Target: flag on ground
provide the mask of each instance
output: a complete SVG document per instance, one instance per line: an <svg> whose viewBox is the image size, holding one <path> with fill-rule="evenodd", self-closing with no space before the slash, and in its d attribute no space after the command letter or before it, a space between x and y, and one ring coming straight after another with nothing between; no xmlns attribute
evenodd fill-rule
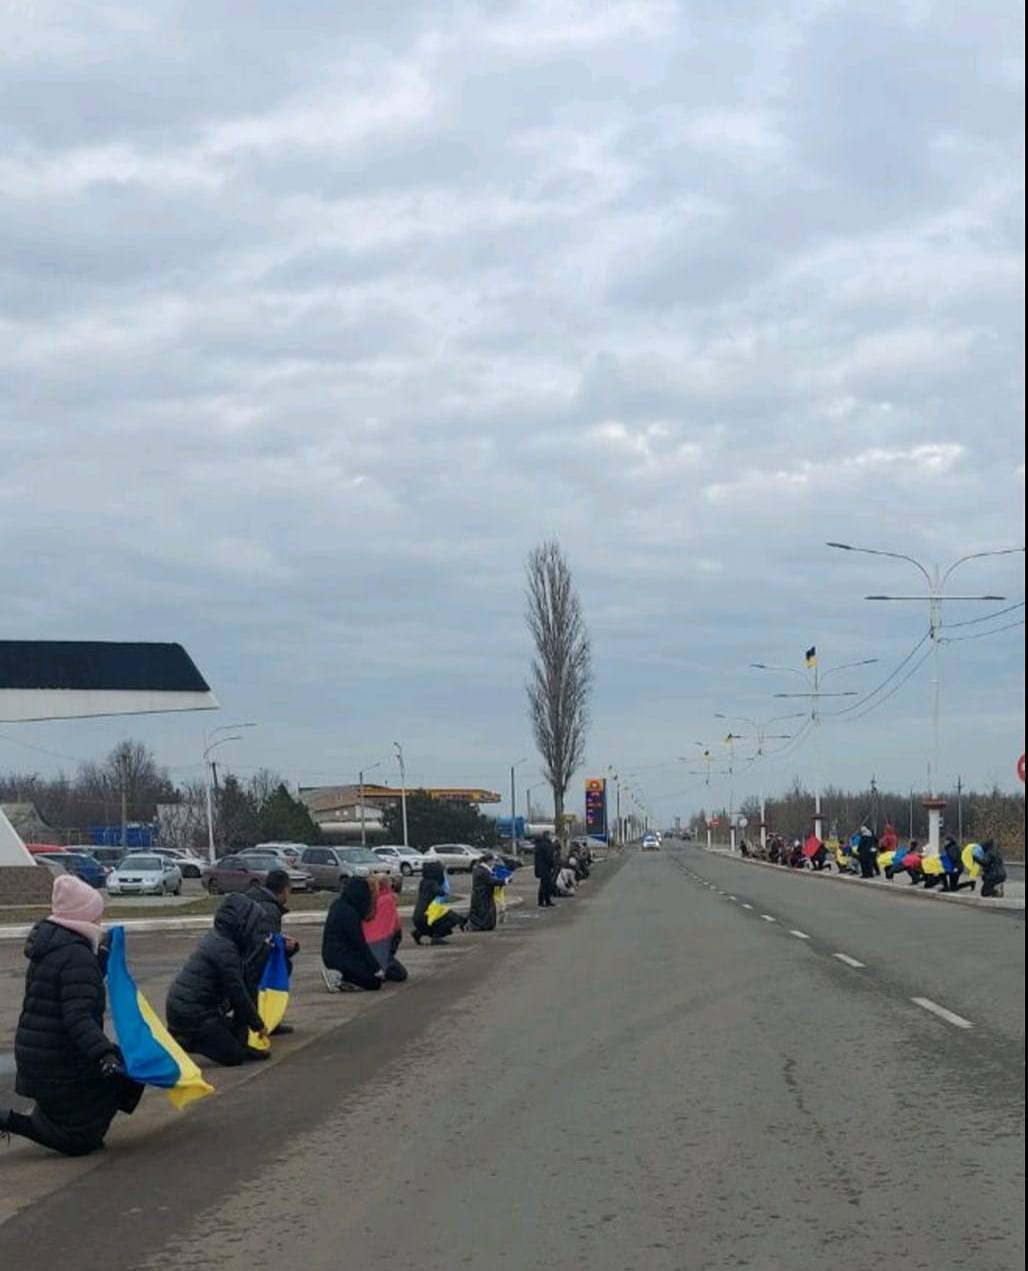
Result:
<svg viewBox="0 0 1028 1271"><path fill-rule="evenodd" d="M282 1021L285 1015L289 996L289 971L284 940L280 934L272 936L272 946L258 988L258 1012L269 1035ZM265 1050L270 1049L270 1041L261 1039L256 1033L250 1032L247 1043L252 1049Z"/></svg>
<svg viewBox="0 0 1028 1271"><path fill-rule="evenodd" d="M133 980L126 963L124 926L116 926L110 929L110 949L107 968L107 980L112 1016L127 1075L138 1082L164 1089L173 1105L180 1110L191 1102L214 1092L197 1065L172 1037Z"/></svg>

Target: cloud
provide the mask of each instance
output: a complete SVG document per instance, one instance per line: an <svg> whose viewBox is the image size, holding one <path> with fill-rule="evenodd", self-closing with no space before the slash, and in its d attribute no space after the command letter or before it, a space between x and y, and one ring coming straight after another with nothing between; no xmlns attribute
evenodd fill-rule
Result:
<svg viewBox="0 0 1028 1271"><path fill-rule="evenodd" d="M347 776L399 735L422 779L500 784L512 750L530 748L523 701L522 559L537 540L558 535L575 566L594 637L598 686L588 764L662 762L717 712L769 706L747 664L793 657L813 640L843 656L901 657L920 632L922 614L870 615L855 600L875 576L867 561L834 559L820 544L839 537L945 560L1023 533L1023 285L1022 78L1008 6L753 5L456 0L399 5L105 3L86 12L43 1L7 8L0 87L0 360L8 630L15 634L183 638L230 708L264 722L238 749L238 763ZM1023 733L1014 631L954 651L946 764L969 780L991 780ZM918 784L924 769L918 740L881 756L888 711L823 736L825 778ZM141 723L168 763L195 761L192 720ZM83 732L53 724L35 732L65 754L104 744L107 724ZM650 796L668 816L704 795L653 779ZM1023 589L1011 563L980 563L982 586ZM915 684L891 703L917 717Z"/></svg>

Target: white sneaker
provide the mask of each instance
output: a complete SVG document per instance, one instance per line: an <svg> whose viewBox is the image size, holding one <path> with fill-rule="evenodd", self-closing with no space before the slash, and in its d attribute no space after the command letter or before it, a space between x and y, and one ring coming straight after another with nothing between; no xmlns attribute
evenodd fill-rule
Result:
<svg viewBox="0 0 1028 1271"><path fill-rule="evenodd" d="M338 993L340 990L340 986L342 978L339 972L335 971L323 966L321 972L326 991L330 993Z"/></svg>

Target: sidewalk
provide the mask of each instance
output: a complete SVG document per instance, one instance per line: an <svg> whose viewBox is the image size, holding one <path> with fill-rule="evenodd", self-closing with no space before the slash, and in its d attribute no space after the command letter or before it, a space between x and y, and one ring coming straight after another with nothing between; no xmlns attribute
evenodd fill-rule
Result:
<svg viewBox="0 0 1028 1271"><path fill-rule="evenodd" d="M852 874L839 874L835 869L819 871L810 870L794 871L770 862L744 857L726 847L713 846L708 849L705 844L694 843L691 845L711 854L733 859L742 864L789 873L798 872L808 876L836 882L867 887L905 898L972 906L980 909L1025 910L1025 884L1023 880L1008 881L1005 885L1005 896L1001 898L983 898L976 892L946 893L937 888L928 891L922 886L911 886L905 874L888 881L882 876L866 880Z"/></svg>

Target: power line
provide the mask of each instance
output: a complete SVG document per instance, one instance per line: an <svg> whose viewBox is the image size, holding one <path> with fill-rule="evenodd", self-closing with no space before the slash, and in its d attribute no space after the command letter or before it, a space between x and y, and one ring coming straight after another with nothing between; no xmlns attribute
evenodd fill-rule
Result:
<svg viewBox="0 0 1028 1271"><path fill-rule="evenodd" d="M52 757L66 760L70 762L83 763L89 762L80 756L70 755L56 751L4 734L0 734L0 741L6 741L13 745Z"/></svg>
<svg viewBox="0 0 1028 1271"><path fill-rule="evenodd" d="M887 693L877 701L869 705L866 709L851 717L847 722L851 722L864 717L880 707L901 689L932 654L933 650L929 648L914 664L903 678Z"/></svg>
<svg viewBox="0 0 1028 1271"><path fill-rule="evenodd" d="M957 628L969 625L974 625L982 623L1024 607L1026 601L1021 601L978 618L970 619L952 623L943 624L943 629Z"/></svg>
<svg viewBox="0 0 1028 1271"><path fill-rule="evenodd" d="M930 627L910 651L884 680L871 691L850 705L837 711L823 713L825 718L840 717L859 710L864 705L879 694L903 669L917 653L920 648L932 637Z"/></svg>
<svg viewBox="0 0 1028 1271"><path fill-rule="evenodd" d="M1020 620L999 626L986 631L955 637L942 637L941 642L947 644L982 638L1025 625L1025 618Z"/></svg>

